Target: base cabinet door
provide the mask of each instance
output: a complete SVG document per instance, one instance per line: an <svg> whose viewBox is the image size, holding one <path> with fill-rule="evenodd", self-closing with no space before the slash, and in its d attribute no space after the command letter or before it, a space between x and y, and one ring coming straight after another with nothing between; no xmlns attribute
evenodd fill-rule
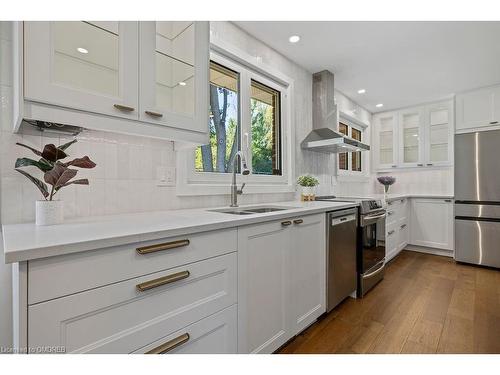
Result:
<svg viewBox="0 0 500 375"><path fill-rule="evenodd" d="M290 311L288 307L288 290L289 248L291 244L291 220L279 221L238 228L238 353L272 353L287 341L289 333L287 323Z"/></svg>
<svg viewBox="0 0 500 375"><path fill-rule="evenodd" d="M451 199L412 199L411 216L411 224L410 243L413 245L449 250L453 250L454 246L453 239L453 204Z"/></svg>
<svg viewBox="0 0 500 375"><path fill-rule="evenodd" d="M293 243L290 247L291 270L290 277L290 300L292 304L291 315L291 329L293 335L297 334L315 321L322 314L326 311L326 239L325 214L307 216L293 220L294 224L292 234L292 239Z"/></svg>
<svg viewBox="0 0 500 375"><path fill-rule="evenodd" d="M245 227L238 229L238 353L272 353L295 335L315 321L326 309L326 241L325 214L298 217Z"/></svg>

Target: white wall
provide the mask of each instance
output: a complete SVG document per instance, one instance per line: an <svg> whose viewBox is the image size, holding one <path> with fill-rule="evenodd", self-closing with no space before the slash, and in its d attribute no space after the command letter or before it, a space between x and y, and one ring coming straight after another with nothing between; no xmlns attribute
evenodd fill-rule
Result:
<svg viewBox="0 0 500 375"><path fill-rule="evenodd" d="M376 179L378 176L389 175L396 178L396 183L390 187L390 193L426 194L447 195L453 195L454 191L453 185L454 183L453 167L445 167L441 168L419 170L419 169L396 170L389 173L377 173L373 175L372 186L374 192L383 194L383 187Z"/></svg>

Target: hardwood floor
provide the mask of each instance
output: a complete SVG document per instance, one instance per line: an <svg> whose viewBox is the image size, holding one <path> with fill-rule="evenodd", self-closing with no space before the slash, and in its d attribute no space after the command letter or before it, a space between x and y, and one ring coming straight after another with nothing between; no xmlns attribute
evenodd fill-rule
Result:
<svg viewBox="0 0 500 375"><path fill-rule="evenodd" d="M330 313L299 335L280 350L280 354L305 353L500 353L500 271L455 263L453 259L408 251L404 251L388 264L385 279L363 298L358 300L349 298Z"/></svg>

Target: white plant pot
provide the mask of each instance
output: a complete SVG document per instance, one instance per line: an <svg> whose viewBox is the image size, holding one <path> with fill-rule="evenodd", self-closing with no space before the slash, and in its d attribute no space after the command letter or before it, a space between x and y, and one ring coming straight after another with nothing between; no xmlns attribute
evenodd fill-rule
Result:
<svg viewBox="0 0 500 375"><path fill-rule="evenodd" d="M58 224L62 223L64 219L63 202L58 200L51 201L41 200L37 200L36 203L36 225L51 225Z"/></svg>

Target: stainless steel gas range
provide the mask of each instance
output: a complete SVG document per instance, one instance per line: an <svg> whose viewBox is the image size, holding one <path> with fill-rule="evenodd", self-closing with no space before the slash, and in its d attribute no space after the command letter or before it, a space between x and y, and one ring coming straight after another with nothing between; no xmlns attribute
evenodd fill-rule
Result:
<svg viewBox="0 0 500 375"><path fill-rule="evenodd" d="M385 257L385 230L386 210L382 201L377 199L369 198L325 196L318 196L315 200L324 201L349 202L354 202L359 204L358 212L357 243L356 249L357 253L356 269L357 275L357 297L361 298L384 277ZM327 272L335 272L328 268ZM336 288L333 284L330 288Z"/></svg>

